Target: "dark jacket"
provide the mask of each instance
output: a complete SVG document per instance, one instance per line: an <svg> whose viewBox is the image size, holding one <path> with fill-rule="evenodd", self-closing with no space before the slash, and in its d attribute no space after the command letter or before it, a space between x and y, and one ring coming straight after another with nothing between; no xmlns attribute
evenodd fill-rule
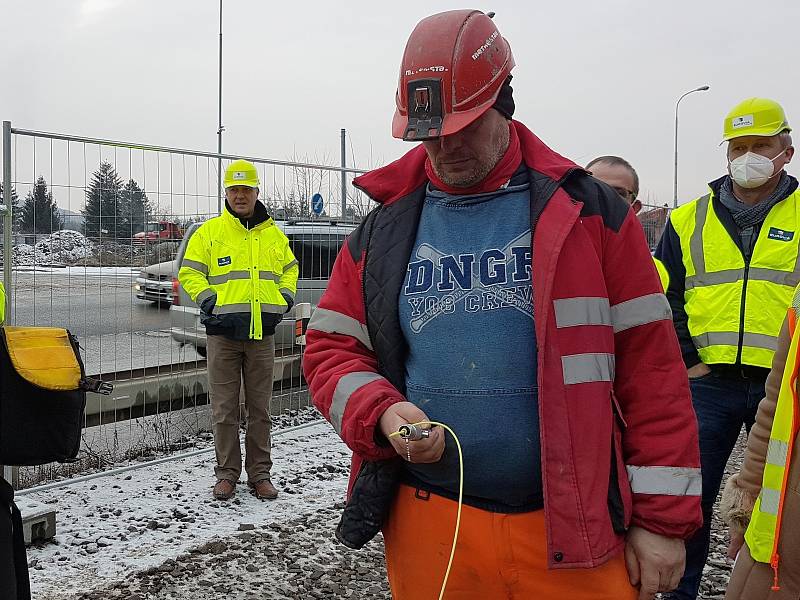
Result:
<svg viewBox="0 0 800 600"><path fill-rule="evenodd" d="M0 600L30 600L31 596L26 553L23 536L21 516L13 500L14 493L13 488L0 476Z"/></svg>

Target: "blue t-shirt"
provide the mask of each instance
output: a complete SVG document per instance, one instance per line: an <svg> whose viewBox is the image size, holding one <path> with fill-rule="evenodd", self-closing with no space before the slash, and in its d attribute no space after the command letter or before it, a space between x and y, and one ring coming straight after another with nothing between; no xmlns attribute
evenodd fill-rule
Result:
<svg viewBox="0 0 800 600"><path fill-rule="evenodd" d="M456 197L428 188L416 239L399 299L399 311L402 330L410 348L406 371L407 399L422 409L430 419L448 424L458 435L464 454L464 491L469 503L491 510L503 512L541 509L542 499L537 381L537 356L532 295L530 205L529 185L525 183L487 194ZM437 464L407 464L411 478L430 490L452 495L458 493L458 452L452 439L447 433L445 454Z"/></svg>

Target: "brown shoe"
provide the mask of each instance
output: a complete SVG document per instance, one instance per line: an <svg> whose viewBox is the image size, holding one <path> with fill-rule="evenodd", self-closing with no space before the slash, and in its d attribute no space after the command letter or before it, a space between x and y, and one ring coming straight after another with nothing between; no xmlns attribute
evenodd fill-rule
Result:
<svg viewBox="0 0 800 600"><path fill-rule="evenodd" d="M264 499L271 500L277 499L278 491L274 486L269 479L264 479L254 483L252 482L248 482L248 486L250 487L252 493L259 499L264 500Z"/></svg>
<svg viewBox="0 0 800 600"><path fill-rule="evenodd" d="M226 479L222 479L217 482L213 489L213 497L219 500L230 500L235 494L235 482Z"/></svg>

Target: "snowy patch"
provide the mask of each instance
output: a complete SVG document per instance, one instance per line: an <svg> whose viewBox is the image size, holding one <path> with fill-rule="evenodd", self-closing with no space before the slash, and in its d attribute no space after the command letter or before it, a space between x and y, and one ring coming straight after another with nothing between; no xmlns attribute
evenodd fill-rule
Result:
<svg viewBox="0 0 800 600"><path fill-rule="evenodd" d="M62 230L53 233L33 246L26 244L21 244L14 247L12 251L13 264L30 266L39 265L69 265L93 256L95 252L94 245L89 239L79 232L71 230Z"/></svg>
<svg viewBox="0 0 800 600"><path fill-rule="evenodd" d="M155 567L216 539L252 529L260 532L340 502L346 491L350 452L326 422L282 435L276 431L273 446L273 481L282 493L277 501L261 502L248 493L243 474L235 499L229 502L215 501L212 496L214 455L209 453L32 494L31 498L50 504L57 510L57 534L54 542L30 548L28 553L34 597L57 600L124 581L135 573Z"/></svg>

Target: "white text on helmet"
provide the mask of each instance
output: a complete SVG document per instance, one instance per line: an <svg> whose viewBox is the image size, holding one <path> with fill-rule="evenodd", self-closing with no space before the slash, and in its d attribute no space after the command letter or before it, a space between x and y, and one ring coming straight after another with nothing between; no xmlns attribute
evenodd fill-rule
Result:
<svg viewBox="0 0 800 600"><path fill-rule="evenodd" d="M417 69L411 70L405 70L405 76L412 76L419 73L428 72L445 72L449 69L443 66L431 66L427 67L421 67Z"/></svg>
<svg viewBox="0 0 800 600"><path fill-rule="evenodd" d="M476 50L472 55L473 60L477 60L494 42L499 35L498 31L496 29L483 44L483 45Z"/></svg>

